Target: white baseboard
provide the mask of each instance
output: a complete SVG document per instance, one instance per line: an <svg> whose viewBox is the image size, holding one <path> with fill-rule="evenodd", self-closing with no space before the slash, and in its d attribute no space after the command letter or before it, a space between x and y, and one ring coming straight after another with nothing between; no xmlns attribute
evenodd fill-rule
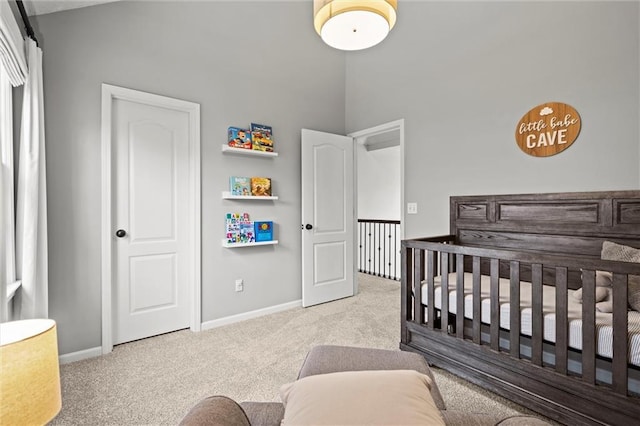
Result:
<svg viewBox="0 0 640 426"><path fill-rule="evenodd" d="M260 309L240 314L230 316L202 323L202 331L211 329L259 317L303 306L301 300L295 301Z"/></svg>
<svg viewBox="0 0 640 426"><path fill-rule="evenodd" d="M240 314L230 316L202 323L201 328L202 331L211 329L239 322L246 320L260 317L266 315L284 311L302 306L302 300L295 301L256 310ZM84 350L61 355L59 357L59 363L64 364L82 360L102 355L102 347L97 347Z"/></svg>
<svg viewBox="0 0 640 426"><path fill-rule="evenodd" d="M86 359L102 355L102 347L96 347L88 349L61 355L59 357L59 364L65 364Z"/></svg>

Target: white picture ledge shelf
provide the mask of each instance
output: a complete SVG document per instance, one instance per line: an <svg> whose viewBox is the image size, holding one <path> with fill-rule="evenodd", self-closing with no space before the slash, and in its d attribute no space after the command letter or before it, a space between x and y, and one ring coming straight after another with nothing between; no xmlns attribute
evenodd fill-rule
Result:
<svg viewBox="0 0 640 426"><path fill-rule="evenodd" d="M223 144L222 147L222 152L228 154L233 154L250 156L267 157L277 157L278 153L274 152L270 152L248 149L231 147L227 145Z"/></svg>
<svg viewBox="0 0 640 426"><path fill-rule="evenodd" d="M276 245L278 244L278 240L266 241L259 242L243 243L228 243L227 240L223 239L222 242L222 246L226 248L233 248L250 247L257 246L272 245Z"/></svg>
<svg viewBox="0 0 640 426"><path fill-rule="evenodd" d="M222 198L224 199L247 200L278 200L278 196L249 196L237 195L233 195L228 191L223 191L222 194Z"/></svg>

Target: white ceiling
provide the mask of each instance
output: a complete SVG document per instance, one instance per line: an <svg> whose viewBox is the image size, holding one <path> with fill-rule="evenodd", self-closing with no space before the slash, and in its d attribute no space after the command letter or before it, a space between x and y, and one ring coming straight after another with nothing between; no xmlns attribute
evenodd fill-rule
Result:
<svg viewBox="0 0 640 426"><path fill-rule="evenodd" d="M117 0L23 0L23 3L28 16L47 14L64 10L79 8L104 3L112 2Z"/></svg>

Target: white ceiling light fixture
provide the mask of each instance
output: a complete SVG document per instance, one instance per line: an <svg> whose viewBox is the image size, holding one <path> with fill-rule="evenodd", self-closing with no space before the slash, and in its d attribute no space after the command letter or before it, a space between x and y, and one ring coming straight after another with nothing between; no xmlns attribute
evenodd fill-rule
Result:
<svg viewBox="0 0 640 426"><path fill-rule="evenodd" d="M337 49L351 51L365 49L373 46L383 41L395 24L396 20L397 0L314 0L314 27L325 43Z"/></svg>

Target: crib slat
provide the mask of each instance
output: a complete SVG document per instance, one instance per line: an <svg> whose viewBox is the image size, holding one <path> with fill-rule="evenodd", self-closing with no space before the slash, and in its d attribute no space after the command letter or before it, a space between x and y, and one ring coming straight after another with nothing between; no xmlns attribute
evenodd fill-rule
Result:
<svg viewBox="0 0 640 426"><path fill-rule="evenodd" d="M613 280L612 284L613 290L613 341L612 384L613 392L627 396L627 377L628 351L627 347L628 341L627 287L627 276L623 274L613 274Z"/></svg>
<svg viewBox="0 0 640 426"><path fill-rule="evenodd" d="M499 259L493 259L492 257L490 265L490 300L491 312L490 335L490 343L491 349L498 351L500 350L499 343L500 312L499 298L500 296L499 287Z"/></svg>
<svg viewBox="0 0 640 426"><path fill-rule="evenodd" d="M591 384L595 384L595 344L596 340L595 325L595 271L583 270L582 273L582 377L585 382Z"/></svg>
<svg viewBox="0 0 640 426"><path fill-rule="evenodd" d="M449 323L448 325L449 314L448 316L449 310L448 304L449 300L449 255L447 254L441 253L441 322L441 329L443 333L448 333Z"/></svg>
<svg viewBox="0 0 640 426"><path fill-rule="evenodd" d="M474 343L481 344L481 297L480 264L480 257L474 255L473 260L473 282L472 286L473 290L473 325L472 331Z"/></svg>
<svg viewBox="0 0 640 426"><path fill-rule="evenodd" d="M438 256L438 252L434 252L434 254L430 262L427 258L426 260L425 254L426 250L423 251L421 251L422 255L423 264L422 269L422 278L424 281L425 277L425 269L429 269L433 270L433 277L438 276L439 274L437 256Z"/></svg>
<svg viewBox="0 0 640 426"><path fill-rule="evenodd" d="M542 366L543 331L543 319L542 315L543 299L543 287L542 283L543 269L541 264L533 264L532 267L532 363L539 366Z"/></svg>
<svg viewBox="0 0 640 426"><path fill-rule="evenodd" d="M461 339L464 339L465 298L464 287L464 255L460 254L456 254L456 294L457 294L456 301L456 336Z"/></svg>
<svg viewBox="0 0 640 426"><path fill-rule="evenodd" d="M413 280L412 274L408 274L410 267L410 256L411 250L403 244L401 250L401 289L402 287L401 296L401 343L408 343L407 327L406 322L413 318L410 314L412 306L412 302L409 296L413 287Z"/></svg>
<svg viewBox="0 0 640 426"><path fill-rule="evenodd" d="M556 336L555 355L556 371L564 375L567 375L568 343L568 301L567 268L563 267L556 267L556 286L555 290L556 298L556 311L555 315L556 323Z"/></svg>
<svg viewBox="0 0 640 426"><path fill-rule="evenodd" d="M422 269L422 250L418 249L414 249L413 256L413 270L414 294L414 307L413 307L415 322L418 324L424 324L424 311L422 305L422 283L420 278ZM433 316L431 299L430 297L428 307L428 323L432 328ZM433 285L433 269L427 271L427 282L431 276L431 288ZM430 250L428 254L432 254Z"/></svg>
<svg viewBox="0 0 640 426"><path fill-rule="evenodd" d="M521 324L520 301L520 263L517 261L511 261L510 264L510 353L512 357L520 358L520 342Z"/></svg>

